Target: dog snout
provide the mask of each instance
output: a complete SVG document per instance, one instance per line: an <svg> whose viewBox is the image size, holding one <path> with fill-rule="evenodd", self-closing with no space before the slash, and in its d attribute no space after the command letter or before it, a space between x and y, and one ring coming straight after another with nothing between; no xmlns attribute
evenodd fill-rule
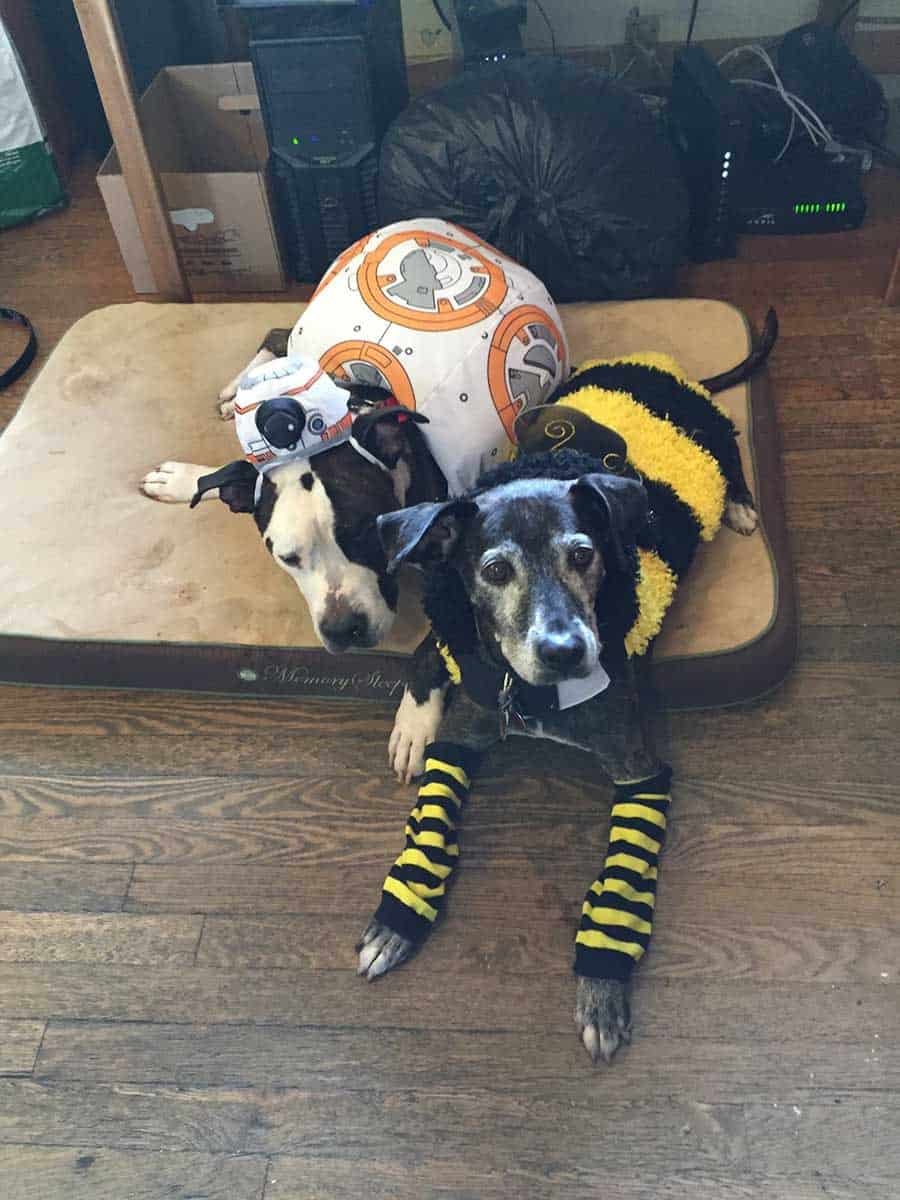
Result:
<svg viewBox="0 0 900 1200"><path fill-rule="evenodd" d="M327 612L320 622L320 633L326 648L334 652L342 652L353 646L364 647L372 644L370 623L367 614L350 607L340 607Z"/></svg>
<svg viewBox="0 0 900 1200"><path fill-rule="evenodd" d="M544 635L538 642L535 648L537 657L543 666L562 675L581 666L584 660L587 649L583 636L574 632L568 631Z"/></svg>

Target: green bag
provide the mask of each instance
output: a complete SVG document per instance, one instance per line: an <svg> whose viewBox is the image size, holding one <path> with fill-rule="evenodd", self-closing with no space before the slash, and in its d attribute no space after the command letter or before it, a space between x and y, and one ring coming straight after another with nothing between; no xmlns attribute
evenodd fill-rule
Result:
<svg viewBox="0 0 900 1200"><path fill-rule="evenodd" d="M63 206L67 198L57 173L51 151L30 95L22 67L5 27L0 19L0 229L32 219Z"/></svg>

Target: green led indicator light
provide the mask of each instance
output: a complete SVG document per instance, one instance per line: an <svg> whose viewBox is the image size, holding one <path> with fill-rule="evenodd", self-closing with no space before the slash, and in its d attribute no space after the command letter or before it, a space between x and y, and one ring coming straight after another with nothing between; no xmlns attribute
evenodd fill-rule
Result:
<svg viewBox="0 0 900 1200"><path fill-rule="evenodd" d="M292 144L296 146L300 144L300 139L296 136L292 138Z"/></svg>
<svg viewBox="0 0 900 1200"><path fill-rule="evenodd" d="M792 207L795 214L800 215L824 213L842 213L846 211L846 202L836 202L816 203L797 203Z"/></svg>

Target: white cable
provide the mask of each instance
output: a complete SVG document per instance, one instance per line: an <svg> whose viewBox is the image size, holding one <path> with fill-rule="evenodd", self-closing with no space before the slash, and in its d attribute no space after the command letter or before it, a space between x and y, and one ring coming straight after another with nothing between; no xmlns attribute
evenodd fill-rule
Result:
<svg viewBox="0 0 900 1200"><path fill-rule="evenodd" d="M811 140L815 145L819 145L819 138L823 143L831 138L829 134L824 134L797 108L790 101L791 93L782 94L776 86L763 81L746 79L735 79L730 82L746 86L758 87L777 92L781 95L783 99L787 96L786 102L792 117L792 127L798 119L802 124Z"/></svg>
<svg viewBox="0 0 900 1200"><path fill-rule="evenodd" d="M739 78L730 81L737 85L759 87L777 92L791 113L791 122L787 138L774 161L779 162L790 145L798 120L804 129L814 146L825 145L833 141L832 135L819 116L805 100L786 89L767 50L759 44L750 44L732 49L720 59L718 64L721 68L725 63L743 54L750 54L758 58L763 62L773 79L774 84L759 80Z"/></svg>
<svg viewBox="0 0 900 1200"><path fill-rule="evenodd" d="M764 47L758 44L750 44L743 47L739 47L727 53L719 62L720 66L725 62L744 53L749 53L762 60L775 81L775 88L780 94L789 108L794 108L798 116L803 116L802 109L814 123L823 138L830 139L831 136L821 119L809 105L799 97L787 91L778 73L770 56Z"/></svg>
<svg viewBox="0 0 900 1200"><path fill-rule="evenodd" d="M788 107L794 109L801 118L805 115L808 119L812 121L822 137L828 139L830 134L821 119L809 105L799 97L787 91L767 51L760 45L754 43L744 47L739 47L727 53L720 61L719 65L743 53L749 53L762 60L775 82L775 87ZM752 81L757 83L762 81Z"/></svg>

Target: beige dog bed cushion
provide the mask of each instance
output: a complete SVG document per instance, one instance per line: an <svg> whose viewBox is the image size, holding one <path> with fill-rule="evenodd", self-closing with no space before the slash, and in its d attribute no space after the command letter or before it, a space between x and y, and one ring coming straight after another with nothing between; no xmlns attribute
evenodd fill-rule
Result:
<svg viewBox="0 0 900 1200"><path fill-rule="evenodd" d="M76 324L59 344L0 441L0 481L6 525L0 574L0 679L17 682L381 698L399 695L406 658L425 631L412 572L402 580L401 612L391 639L378 650L331 657L318 646L302 598L291 580L272 564L251 518L232 514L217 501L193 509L150 501L139 492L138 481L156 464L169 458L218 466L240 456L232 424L219 420L214 401L220 387L249 361L269 328L291 326L301 310L297 303L164 305L136 303L98 310ZM791 573L780 490L776 429L771 395L764 375L719 397L738 426L745 471L761 510L762 526L748 539L726 529L702 549L668 616L654 653L654 682L665 704L682 707L736 702L764 692L780 682L793 660L796 636ZM698 300L661 300L562 307L573 360L653 349L671 353L697 379L728 369L746 356L750 339L744 316L724 303Z"/></svg>

